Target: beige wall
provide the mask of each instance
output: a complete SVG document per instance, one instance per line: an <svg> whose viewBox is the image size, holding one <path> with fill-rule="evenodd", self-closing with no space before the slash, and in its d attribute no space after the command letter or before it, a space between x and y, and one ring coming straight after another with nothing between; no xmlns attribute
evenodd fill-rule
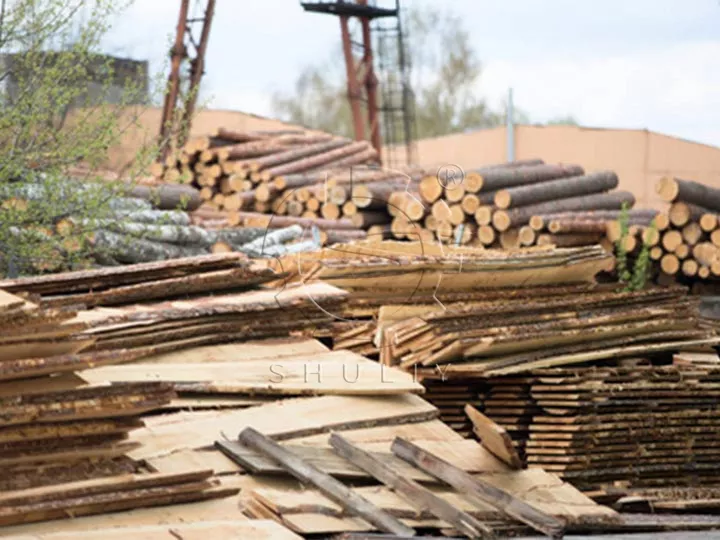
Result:
<svg viewBox="0 0 720 540"><path fill-rule="evenodd" d="M637 198L638 206L662 207L654 191L655 182L664 174L701 181L720 188L720 148L687 141L643 130L598 129L570 126L517 126L515 136L515 159L541 158L548 162L563 162L580 164L589 172L605 169L613 170L619 175L621 189L632 191ZM435 166L452 163L468 169L506 161L506 129L502 127L417 141L417 154L420 165Z"/></svg>

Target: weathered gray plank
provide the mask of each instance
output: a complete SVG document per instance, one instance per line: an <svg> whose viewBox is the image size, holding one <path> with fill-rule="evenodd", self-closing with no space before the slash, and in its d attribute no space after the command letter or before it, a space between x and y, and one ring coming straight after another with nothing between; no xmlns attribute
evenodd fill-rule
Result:
<svg viewBox="0 0 720 540"><path fill-rule="evenodd" d="M330 437L330 443L337 453L355 465L368 473L403 497L420 511L428 511L437 517L452 525L459 531L471 538L482 537L491 538L495 536L492 530L481 522L465 512L454 507L445 500L437 496L416 482L399 474L375 456L353 445L337 433L333 433Z"/></svg>
<svg viewBox="0 0 720 540"><path fill-rule="evenodd" d="M562 521L539 510L508 493L490 484L472 476L412 443L401 438L396 438L393 443L392 448L393 453L424 471L435 476L466 495L471 499L487 504L545 534L554 537L561 537L566 526Z"/></svg>
<svg viewBox="0 0 720 540"><path fill-rule="evenodd" d="M274 441L252 428L245 428L238 437L241 442L270 457L279 463L291 474L304 483L311 484L318 488L323 494L333 501L382 530L396 535L415 536L415 531L380 509L332 477L309 465Z"/></svg>

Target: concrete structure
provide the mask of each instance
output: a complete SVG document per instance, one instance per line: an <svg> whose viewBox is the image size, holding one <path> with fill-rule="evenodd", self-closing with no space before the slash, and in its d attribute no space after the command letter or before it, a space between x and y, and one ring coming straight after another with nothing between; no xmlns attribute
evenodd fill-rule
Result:
<svg viewBox="0 0 720 540"><path fill-rule="evenodd" d="M604 129L557 125L546 126L516 125L515 130L515 159L541 158L548 162L564 162L581 164L588 172L605 169L615 170L620 179L620 188L634 193L637 199L637 206L662 208L661 202L654 193L654 185L661 176L668 175L697 180L720 188L720 148L693 142L645 130ZM497 128L417 140L417 153L420 165L437 166L448 164L458 165L467 170L508 160L506 127ZM399 157L403 150L399 148L395 150Z"/></svg>
<svg viewBox="0 0 720 540"><path fill-rule="evenodd" d="M148 61L142 61L105 55L95 55L87 64L89 75L86 85L86 95L78 97L78 106L84 106L88 102L117 104L121 103L138 104L144 104L148 102L149 96L149 76ZM0 55L0 67L7 76L1 81L0 91L11 100L22 90L19 86L21 80L25 80L21 70L28 69L24 65L22 56L14 54ZM52 60L64 53L58 52L48 52L42 61L54 62ZM112 81L107 80L108 70L112 70Z"/></svg>

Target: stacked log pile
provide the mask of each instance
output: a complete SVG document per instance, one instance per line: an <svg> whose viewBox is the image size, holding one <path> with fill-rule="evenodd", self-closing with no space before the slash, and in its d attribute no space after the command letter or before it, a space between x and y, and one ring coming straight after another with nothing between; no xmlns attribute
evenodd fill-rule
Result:
<svg viewBox="0 0 720 540"><path fill-rule="evenodd" d="M272 257L304 250L316 249L321 241L311 238L310 232L300 225L292 224L279 230L269 230L264 226L237 228L207 228L193 224L190 214L182 209L187 192L196 193L194 189L187 186L160 185L151 187L138 185L131 190L143 190L136 196L116 197L109 201L109 210L99 215L89 212L92 217L79 217L85 214L71 204L65 209L60 201L52 227L43 228L30 226L14 232L18 235L40 235L43 245L50 244L55 248L22 267L31 267L38 271L56 271L68 270L75 266L88 266L91 262L84 259L92 257L92 263L102 266L112 266L166 260L212 253L239 252L252 257ZM28 200L49 197L48 187L41 184L19 183L2 190L0 206L23 210ZM63 199L65 188L77 190L76 184L59 186L60 192L52 195Z"/></svg>
<svg viewBox="0 0 720 540"><path fill-rule="evenodd" d="M683 281L691 283L697 280L707 280L720 277L720 227L719 223L720 203L720 190L705 185L695 181L664 177L656 185L656 191L663 201L669 203L668 209L657 217L656 222L658 231L647 236L646 240L651 246L650 257L658 263L663 274L676 277Z"/></svg>
<svg viewBox="0 0 720 540"><path fill-rule="evenodd" d="M611 170L588 174L578 165L546 164L539 160L496 165L470 171L451 181L438 174L424 176L417 187L418 194L404 196L393 221L393 231L396 238L404 238L423 230L430 231L437 238L445 242L511 248L553 244L563 247L588 245L604 242L609 249L612 245L606 241L605 223L614 218L623 206L632 207L635 201L631 193L614 190L618 183L617 177ZM427 233L419 233L426 239Z"/></svg>

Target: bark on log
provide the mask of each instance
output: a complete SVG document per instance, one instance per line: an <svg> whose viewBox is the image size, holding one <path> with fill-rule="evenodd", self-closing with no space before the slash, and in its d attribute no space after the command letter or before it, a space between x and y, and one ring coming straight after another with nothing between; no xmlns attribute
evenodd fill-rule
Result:
<svg viewBox="0 0 720 540"><path fill-rule="evenodd" d="M299 159L279 166L266 169L263 173L271 177L278 176L306 171L318 167L327 165L332 162L367 150L368 143L364 141L360 141L349 144L345 143L341 146L329 151L312 155L303 159Z"/></svg>
<svg viewBox="0 0 720 540"><path fill-rule="evenodd" d="M709 209L714 212L720 212L720 190L692 180L685 180L669 177L665 177L660 180L656 186L656 191L665 202L674 202L679 201L692 204Z"/></svg>
<svg viewBox="0 0 720 540"><path fill-rule="evenodd" d="M602 234L594 233L574 233L570 234L542 234L537 237L537 245L554 245L558 247L573 247L591 245L597 244L602 237Z"/></svg>
<svg viewBox="0 0 720 540"><path fill-rule="evenodd" d="M502 189L522 185L536 183L558 178L577 176L584 174L584 169L577 165L537 165L533 166L512 168L513 167L502 167L487 169L481 172L482 180L482 191L488 191Z"/></svg>
<svg viewBox="0 0 720 540"><path fill-rule="evenodd" d="M561 212L589 210L608 210L621 209L624 203L631 207L636 202L633 193L622 191L567 198L531 205L509 210L498 210L493 214L492 223L501 232L515 226L521 226L527 223L532 216Z"/></svg>
<svg viewBox="0 0 720 540"><path fill-rule="evenodd" d="M283 229L279 229L268 232L261 237L257 239L238 247L238 251L245 253L250 256L258 257L265 255L273 255L276 251L271 248L300 238L303 234L304 228L298 225L293 225Z"/></svg>
<svg viewBox="0 0 720 540"><path fill-rule="evenodd" d="M198 191L191 186L178 184L157 184L159 185L149 186L140 185L131 187L126 193L129 196L149 201L155 207L162 210L170 210L181 209L191 211L195 210L202 204L203 200Z"/></svg>
<svg viewBox="0 0 720 540"><path fill-rule="evenodd" d="M286 216L269 215L265 214L249 212L237 212L236 215L240 222L247 227L259 227L273 229L278 229L288 227L296 224L305 227L309 227L316 226L319 230L334 229L358 229L349 219L329 220L319 218L315 219Z"/></svg>
<svg viewBox="0 0 720 540"><path fill-rule="evenodd" d="M605 221L592 221L577 219L556 219L549 222L547 226L548 231L553 234L566 233L586 233L605 234L607 227Z"/></svg>
<svg viewBox="0 0 720 540"><path fill-rule="evenodd" d="M159 243L115 233L110 231L101 230L94 234L93 243L97 251L104 253L123 263L136 263L149 262L208 254L208 249L197 246L190 247Z"/></svg>
<svg viewBox="0 0 720 540"><path fill-rule="evenodd" d="M191 225L191 221L190 217L187 213L179 211L153 210L152 209L123 213L116 213L116 220L121 220L127 222L139 223L156 224L187 225Z"/></svg>
<svg viewBox="0 0 720 540"><path fill-rule="evenodd" d="M587 175L557 179L527 186L520 186L499 191L495 196L494 203L500 209L514 208L553 200L564 199L575 196L598 193L614 189L618 184L618 177L613 171L603 171Z"/></svg>
<svg viewBox="0 0 720 540"><path fill-rule="evenodd" d="M304 158L346 146L350 144L349 139L339 139L331 141L319 143L307 146L303 146L298 148L285 149L284 151L251 161L250 170L257 171L279 166L283 164L299 161Z"/></svg>

